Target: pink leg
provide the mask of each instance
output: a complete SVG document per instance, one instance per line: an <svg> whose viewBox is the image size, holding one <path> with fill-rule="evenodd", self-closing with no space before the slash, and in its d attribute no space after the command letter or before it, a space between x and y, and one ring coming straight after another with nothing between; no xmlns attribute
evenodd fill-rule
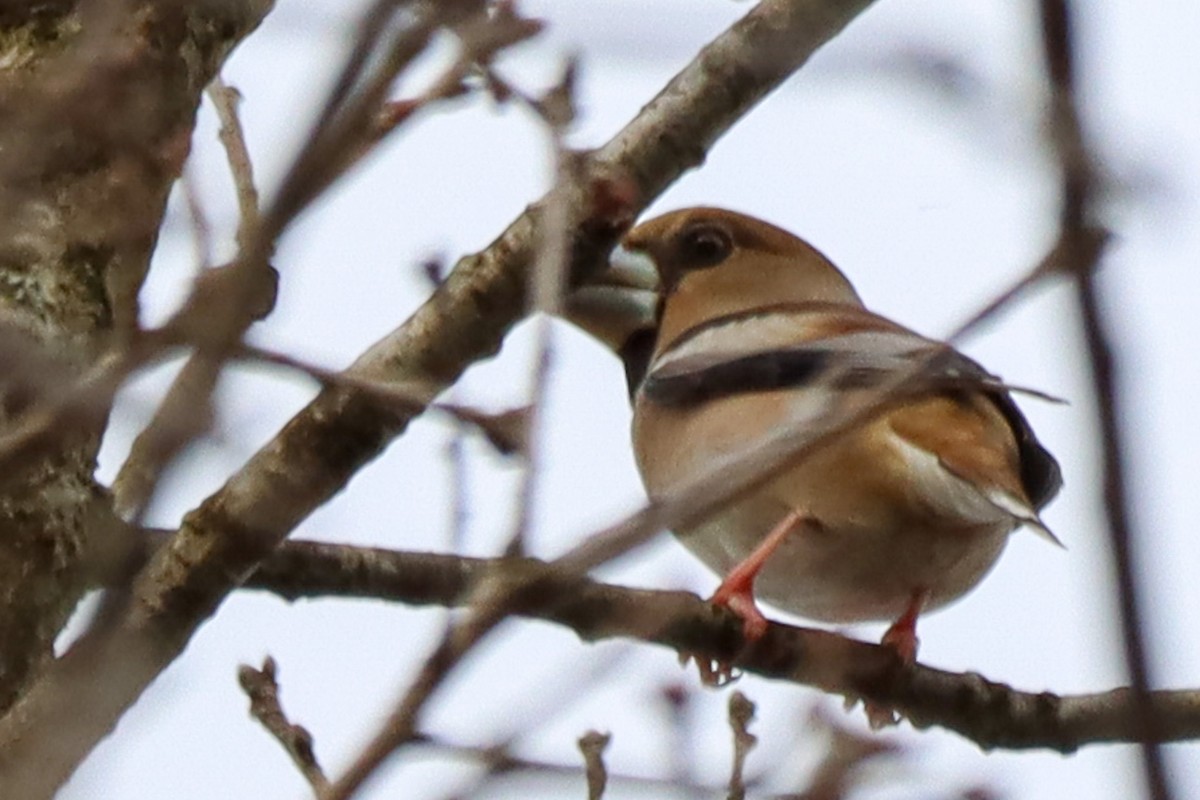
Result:
<svg viewBox="0 0 1200 800"><path fill-rule="evenodd" d="M710 600L715 605L727 607L743 620L743 635L747 642L757 641L766 633L768 621L756 605L753 594L753 582L769 558L783 541L806 518L800 512L791 511L763 540L748 557L733 568L722 582Z"/></svg>
<svg viewBox="0 0 1200 800"><path fill-rule="evenodd" d="M928 589L921 588L913 591L909 604L903 613L886 631L881 641L882 646L892 648L906 665L915 663L919 642L916 632L916 622L931 594ZM890 709L868 702L864 705L870 726L876 730L897 724L897 715Z"/></svg>
<svg viewBox="0 0 1200 800"><path fill-rule="evenodd" d="M804 515L793 510L770 532L748 557L734 567L722 582L710 600L715 605L727 607L743 620L743 637L748 644L761 638L766 633L768 622L757 606L753 596L753 585L755 578L769 558L791 531L805 519ZM722 662L696 658L702 683L708 686L723 686L735 680L731 664ZM693 657L689 654L683 654L680 661L685 665Z"/></svg>
<svg viewBox="0 0 1200 800"><path fill-rule="evenodd" d="M918 589L913 592L910 602L903 614L897 619L885 633L881 641L881 645L893 648L906 663L914 663L919 644L919 639L916 634L916 623L919 615L928 601L931 593L928 589Z"/></svg>

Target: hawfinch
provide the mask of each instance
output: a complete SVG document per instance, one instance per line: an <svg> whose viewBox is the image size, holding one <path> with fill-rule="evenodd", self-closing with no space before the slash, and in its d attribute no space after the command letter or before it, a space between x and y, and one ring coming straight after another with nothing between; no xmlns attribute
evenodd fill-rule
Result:
<svg viewBox="0 0 1200 800"><path fill-rule="evenodd" d="M581 289L572 300L573 317L624 357L633 397L633 448L649 496L666 496L721 459L751 450L773 431L815 416L838 398L875 390L919 359L937 356L927 369L928 388L829 442L755 491L704 521L674 533L700 559L725 578L713 599L742 616L748 640L762 635L767 625L753 598L810 619L838 623L874 620L895 622L883 639L909 661L916 656L916 615L951 602L973 588L996 562L1011 532L1024 525L1056 542L1038 515L1062 485L1057 462L1039 443L1004 385L967 357L865 309L849 280L810 244L768 223L719 208L693 208L670 213L637 226L624 238L601 285Z"/></svg>

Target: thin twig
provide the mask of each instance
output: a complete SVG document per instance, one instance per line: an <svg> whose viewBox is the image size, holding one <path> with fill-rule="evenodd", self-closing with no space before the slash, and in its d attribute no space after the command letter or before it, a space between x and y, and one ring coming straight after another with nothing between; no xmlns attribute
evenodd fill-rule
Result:
<svg viewBox="0 0 1200 800"><path fill-rule="evenodd" d="M511 585L501 579L492 586L482 586L485 605L474 609L462 623L451 623L440 645L426 661L420 673L398 705L347 772L328 792L328 800L340 800L351 795L360 785L394 751L410 741L426 703L469 651L508 616L510 606L524 590L520 585ZM555 184L547 202L540 231L542 239L534 265L534 274L530 289L532 310L555 314L559 310L570 258L570 234L578 223L573 214L580 204L573 199L584 184L580 162L567 151L562 140L573 117L572 84L575 69L569 64L559 84L547 93L546 98L536 103L551 134L558 170ZM524 554L540 474L536 440L537 421L543 407L554 354L552 322L544 315L538 323L529 405L525 416L524 469L514 516L515 525L504 553L510 557Z"/></svg>
<svg viewBox="0 0 1200 800"><path fill-rule="evenodd" d="M811 724L829 733L830 741L825 755L807 782L806 788L800 793L780 796L779 800L839 800L852 796L853 783L867 763L882 758L897 755L901 750L892 739L876 734L864 736L853 731L833 719L818 706L810 715Z"/></svg>
<svg viewBox="0 0 1200 800"><path fill-rule="evenodd" d="M1067 267L1074 279L1088 354L1101 434L1105 517L1114 559L1126 666L1131 678L1135 716L1148 796L1154 800L1169 800L1173 797L1161 748L1160 722L1156 717L1151 690L1154 682L1150 670L1137 577L1135 549L1140 540L1130 514L1120 419L1121 396L1117 362L1105 313L1097 297L1095 274L1100 252L1086 247L1094 203L1096 173L1080 120L1077 89L1073 15L1069 0L1040 0L1040 15L1043 52L1051 89L1049 129L1059 167L1061 187L1060 236L1066 251Z"/></svg>
<svg viewBox="0 0 1200 800"><path fill-rule="evenodd" d="M438 102L462 96L473 90L467 80L477 72L490 73L490 64L498 53L540 33L545 25L541 21L522 17L516 13L514 2L494 3L492 15L484 22L470 23L457 27L458 53L451 65L433 80L428 87L413 97L385 103L372 121L360 152L354 156L356 160L367 154L377 143L418 112Z"/></svg>
<svg viewBox="0 0 1200 800"><path fill-rule="evenodd" d="M606 674L625 662L629 648L621 647L609 651L607 658L595 653L581 654L578 666L563 671L571 678L561 683L555 692L542 691L527 699L522 709L521 721L513 723L508 731L492 737L492 742L480 748L480 752L511 754L522 740L533 735L589 696L585 689L596 684ZM472 797L481 794L486 786L505 772L490 768L473 782L457 789L447 797L457 798Z"/></svg>
<svg viewBox="0 0 1200 800"><path fill-rule="evenodd" d="M269 291L272 306L275 275L268 262L279 236L311 201L349 169L367 138L370 118L377 112L392 82L427 46L443 19L437 8L425 8L407 18L407 24L393 27L392 21L402 3L380 0L365 18L358 43L321 113L320 120L285 177L267 212L259 214L249 157L237 118L232 90L220 91L217 81L212 96L222 121L221 138L226 148L237 191L240 213L238 258L224 270L208 272L197 281L190 297L169 324L196 343L197 349L174 382L155 417L137 439L113 486L123 517L136 520L144 510L166 465L191 441L206 430L212 418L211 396L226 360L234 355L247 328L264 314L262 297ZM368 56L377 49L382 51L377 63Z"/></svg>
<svg viewBox="0 0 1200 800"><path fill-rule="evenodd" d="M421 733L416 736L412 744L415 751L426 749L439 753L466 757L486 767L486 777L493 778L518 772L546 775L557 775L577 780L582 777L586 780L586 768L575 764L567 765L529 759L515 755L505 746L482 746L458 743L434 735ZM607 783L661 791L685 789L700 796L712 796L720 791L720 787L693 782L683 782L655 777L633 775L607 771ZM455 792L452 797L473 797L482 783L478 783L461 792Z"/></svg>
<svg viewBox="0 0 1200 800"><path fill-rule="evenodd" d="M121 517L135 523L140 523L168 465L192 443L210 430L215 414L212 395L221 371L220 363L212 359L193 356L187 360L173 381L171 388L150 421L135 439L130 452L113 482L114 506Z"/></svg>
<svg viewBox="0 0 1200 800"><path fill-rule="evenodd" d="M728 703L728 720L733 736L733 748L732 763L727 800L744 800L747 788L744 780L745 762L750 752L758 743L757 737L749 732L749 725L753 721L756 709L755 704L739 691L732 691Z"/></svg>
<svg viewBox="0 0 1200 800"><path fill-rule="evenodd" d="M506 556L520 556L526 553L528 536L532 522L541 465L538 431L544 410L544 405L555 356L553 322L549 316L543 316L535 321L534 353L528 393L529 403L527 407L526 428L528 434L523 451L524 456L520 483L516 495L512 530L504 550Z"/></svg>
<svg viewBox="0 0 1200 800"><path fill-rule="evenodd" d="M309 138L281 185L273 202L262 220L262 239L272 242L295 217L353 164L395 78L425 51L442 18L438 9L408 0L376 0L360 24L354 48L328 97Z"/></svg>
<svg viewBox="0 0 1200 800"><path fill-rule="evenodd" d="M944 340L950 344L956 343L1007 306L1038 285L1046 283L1056 276L1072 274L1072 260L1081 256L1093 260L1098 259L1111 237L1108 230L1089 224L1068 241L1061 235L1044 256L1019 279L953 328ZM1006 390L1037 394L1024 387L1009 386ZM1041 399L1060 402L1058 398L1043 395Z"/></svg>
<svg viewBox="0 0 1200 800"><path fill-rule="evenodd" d="M472 593L471 610L462 622L451 623L437 648L427 657L417 675L392 713L343 774L320 796L320 800L348 800L379 767L400 747L413 741L425 706L451 673L472 648L510 615L524 587L521 583L505 577L505 571L501 570L480 583Z"/></svg>
<svg viewBox="0 0 1200 800"><path fill-rule="evenodd" d="M312 735L305 727L290 722L282 708L279 696L279 688L276 677L277 667L275 660L268 655L260 670L243 664L238 671L239 684L250 700L250 714L280 743L296 765L317 796L327 788L328 781L316 758Z"/></svg>
<svg viewBox="0 0 1200 800"><path fill-rule="evenodd" d="M436 393L428 385L385 383L342 371L328 369L291 355L248 344L239 345L233 357L245 361L255 361L282 367L303 373L325 386L352 389L403 412L430 409L445 415L460 425L475 428L501 455L513 455L524 451L528 433L528 407L520 407L499 412L487 412L449 402L431 402Z"/></svg>
<svg viewBox="0 0 1200 800"><path fill-rule="evenodd" d="M1125 458L1120 427L1122 401L1118 384L1116 359L1107 319L1098 300L1094 275L1089 268L1076 278L1077 295L1089 356L1094 390L1098 399L1097 409L1102 445L1104 507L1116 574L1126 666L1130 676L1149 798L1167 800L1175 795L1170 788L1161 749L1157 744L1162 740L1151 689L1154 684L1148 659L1144 619L1136 577L1135 544L1140 541L1129 511L1129 495L1125 478Z"/></svg>
<svg viewBox="0 0 1200 800"><path fill-rule="evenodd" d="M451 490L448 542L448 549L452 552L462 552L465 547L470 516L470 498L468 484L469 475L463 427L455 425L445 446L446 459L449 466Z"/></svg>
<svg viewBox="0 0 1200 800"><path fill-rule="evenodd" d="M190 226L197 265L199 269L209 268L213 263L212 230L196 180L194 163L189 160L184 169L179 181L188 211Z"/></svg>
<svg viewBox="0 0 1200 800"><path fill-rule="evenodd" d="M469 489L468 485L469 475L465 437L465 425L454 425L445 444L445 457L449 468L451 497L449 507L448 533L447 537L448 549L452 552L462 552L465 545L470 517ZM445 279L443 259L432 255L421 263L419 271L435 293ZM450 407L454 408L455 389L451 388L446 394Z"/></svg>
<svg viewBox="0 0 1200 800"><path fill-rule="evenodd" d="M219 74L208 87L207 92L220 121L219 138L225 150L234 184L239 213L239 221L236 239L239 246L244 248L257 225L259 217L259 196L254 180L253 167L238 111L241 95L238 90L225 84Z"/></svg>
<svg viewBox="0 0 1200 800"><path fill-rule="evenodd" d="M212 395L224 365L219 355L203 347L186 362L151 421L138 435L113 484L114 502L123 518L136 522L145 513L167 466L192 442L208 432L214 417ZM258 192L254 180L252 162L238 112L240 93L234 88L227 86L218 74L206 90L220 121L218 136L226 153L239 210L236 239L240 252L248 252L256 237L260 217ZM239 335L253 320L262 318L274 305L273 280L268 307L256 309L247 320L225 319L229 336ZM202 273L195 283L188 305L198 305L197 300L213 282L210 273ZM272 270L268 264L263 270L246 269L243 284L256 284L255 275ZM177 315L167 326L183 328L183 316ZM200 344L208 345L207 337Z"/></svg>
<svg viewBox="0 0 1200 800"><path fill-rule="evenodd" d="M691 719L693 700L693 690L684 683L673 683L662 688L659 694L667 713L667 738L669 765L668 775L684 784L694 782L694 770L695 750L693 734L696 728Z"/></svg>
<svg viewBox="0 0 1200 800"><path fill-rule="evenodd" d="M581 736L577 743L585 762L585 774L587 782L588 800L601 800L608 782L608 774L603 757L604 753L611 741L611 734L592 730Z"/></svg>
<svg viewBox="0 0 1200 800"><path fill-rule="evenodd" d="M539 431L555 355L553 324L550 317L560 314L570 262L570 238L577 223L573 213L580 205L572 199L584 184L581 160L566 147L565 137L574 118L574 87L575 65L572 60L564 67L560 81L539 100L525 99L526 104L536 110L549 133L555 162L555 184L549 193L539 233L541 239L533 265L529 294L530 311L542 315L536 320L533 362L528 393L528 433L521 483L518 489L513 528L504 553L510 556L521 556L527 552L527 540L533 516L541 464ZM510 88L512 95L524 97Z"/></svg>
<svg viewBox="0 0 1200 800"><path fill-rule="evenodd" d="M64 431L82 430L104 418L111 406L114 398L126 378L141 366L152 363L165 353L163 349L130 344L124 349L100 354L89 368L69 381L56 370L50 358L44 360L44 378L60 376L64 378L56 393L43 396L25 413L9 421L11 427L0 436L0 485L20 474L18 468L48 448L59 445ZM32 348L25 355L31 359L40 359L42 355Z"/></svg>

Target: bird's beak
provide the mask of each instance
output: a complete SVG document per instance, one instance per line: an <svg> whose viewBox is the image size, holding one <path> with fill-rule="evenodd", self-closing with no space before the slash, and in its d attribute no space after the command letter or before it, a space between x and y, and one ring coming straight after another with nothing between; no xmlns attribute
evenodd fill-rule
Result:
<svg viewBox="0 0 1200 800"><path fill-rule="evenodd" d="M656 325L659 289L658 273L650 256L642 252L619 246L612 253L609 266L590 281L571 292L567 299L567 318L605 344L619 354L633 336L640 331L652 331Z"/></svg>
<svg viewBox="0 0 1200 800"><path fill-rule="evenodd" d="M659 276L654 260L644 251L630 249L618 244L610 256L610 267L601 278L611 284L657 293L660 288Z"/></svg>

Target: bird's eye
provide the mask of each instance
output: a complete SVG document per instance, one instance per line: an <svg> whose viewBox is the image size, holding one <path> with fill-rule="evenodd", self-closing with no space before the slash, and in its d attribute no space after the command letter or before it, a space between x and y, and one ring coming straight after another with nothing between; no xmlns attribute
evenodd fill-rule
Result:
<svg viewBox="0 0 1200 800"><path fill-rule="evenodd" d="M703 224L686 231L681 238L684 261L687 268L701 268L713 266L725 260L733 250L733 242L728 232L721 228L710 224Z"/></svg>

